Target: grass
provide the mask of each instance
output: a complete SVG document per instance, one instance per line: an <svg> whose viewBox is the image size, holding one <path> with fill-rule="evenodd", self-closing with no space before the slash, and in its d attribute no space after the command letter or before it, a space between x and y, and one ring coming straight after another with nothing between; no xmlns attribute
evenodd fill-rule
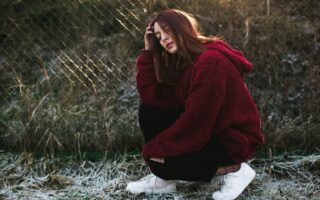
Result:
<svg viewBox="0 0 320 200"><path fill-rule="evenodd" d="M264 132L267 138L266 143L260 150L257 158L251 162L258 174L255 180L239 199L320 199L319 187L320 161L319 155L320 129L320 90L319 52L320 48L319 31L319 4L317 0L303 1L293 0L289 2L283 0L275 1L236 0L197 1L121 1L97 0L76 2L59 0L55 3L13 0L0 3L2 28L0 34L0 137L0 199L184 199L210 199L211 193L221 185L221 178L217 177L209 184L189 182L179 182L178 186L179 192L165 195L132 195L124 191L127 181L136 180L150 172L138 156L128 155L120 156L113 159L108 158L109 153L97 159L82 153L86 151L108 152L112 151L127 152L141 148L142 139L138 124L137 113L139 101L135 85L135 59L143 45L143 36L148 14L167 8L179 8L193 13L200 23L205 35L221 35L235 48L243 50L255 67L253 72L244 78L260 110ZM56 155L69 151L76 152L79 156L60 157ZM299 152L300 156L290 156L292 152ZM38 152L48 155L56 156L38 156Z"/></svg>
<svg viewBox="0 0 320 200"><path fill-rule="evenodd" d="M211 199L212 192L220 188L222 183L222 177L214 177L211 183L193 182L189 182L181 181L177 183L178 192L169 194L147 194L133 195L125 191L125 187L129 181L136 180L148 174L149 170L139 156L129 155L124 155L110 159L102 159L98 161L83 160L75 159L75 157L43 157L35 158L34 154L26 153L18 154L6 153L2 152L0 156L0 199L101 199ZM315 200L320 198L320 154L305 156L283 155L266 159L255 159L251 160L251 164L257 173L256 178L238 199L302 199Z"/></svg>
<svg viewBox="0 0 320 200"><path fill-rule="evenodd" d="M179 8L193 13L203 28L205 35L221 35L233 46L244 51L246 55L254 64L254 72L245 77L248 86L260 110L264 132L267 138L266 143L260 150L260 155L276 155L286 152L299 152L304 155L319 151L320 111L320 89L319 52L320 48L319 33L319 4L317 0L303 1L263 1L258 4L255 0L213 1L203 1L202 5L195 1L113 1L100 0L71 2L59 0L59 3L32 2L15 0L0 3L3 28L0 33L0 146L7 151L60 153L66 151L80 152L85 151L128 151L141 149L142 139L138 124L137 113L139 101L135 85L135 59L143 45L143 34L148 14L170 7Z"/></svg>
<svg viewBox="0 0 320 200"><path fill-rule="evenodd" d="M320 162L319 149L320 135L319 84L320 80L319 61L320 42L319 37L319 4L318 0L302 1L262 1L258 3L254 0L214 1L166 1L115 1L97 0L76 2L59 0L54 4L37 0L31 4L24 1L14 0L0 3L2 28L0 32L0 152L0 199L210 199L212 192L221 186L222 177L215 177L211 183L179 182L177 193L163 195L151 194L131 195L124 190L128 181L139 179L150 172L139 156L131 155L123 155L108 159L108 154L97 157L91 157L83 152L89 151L108 152L112 151L127 152L140 149L142 144L142 137L137 123L138 97L135 87L135 59L143 45L143 33L149 14L169 7L179 8L193 13L200 23L205 35L221 35L235 48L243 50L255 67L253 72L244 78L260 110L263 128L267 141L251 164L257 172L257 177L248 188L238 199L320 199ZM76 152L77 156L56 156L62 152ZM300 156L294 156L292 152L299 152ZM44 152L41 157L37 152Z"/></svg>

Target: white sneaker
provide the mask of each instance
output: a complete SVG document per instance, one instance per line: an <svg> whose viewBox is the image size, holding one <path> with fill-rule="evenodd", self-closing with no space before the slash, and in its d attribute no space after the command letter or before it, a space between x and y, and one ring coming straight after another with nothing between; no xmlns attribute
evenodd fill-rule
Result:
<svg viewBox="0 0 320 200"><path fill-rule="evenodd" d="M144 177L138 181L128 183L126 190L134 194L137 194L145 192L146 193L166 193L175 192L176 190L176 181L172 180L165 180L158 177L153 174L151 174Z"/></svg>
<svg viewBox="0 0 320 200"><path fill-rule="evenodd" d="M226 174L224 177L224 184L221 189L222 190L213 193L212 198L216 200L232 200L236 198L242 193L244 189L248 186L255 176L255 171L247 164L243 162L239 170L235 172Z"/></svg>

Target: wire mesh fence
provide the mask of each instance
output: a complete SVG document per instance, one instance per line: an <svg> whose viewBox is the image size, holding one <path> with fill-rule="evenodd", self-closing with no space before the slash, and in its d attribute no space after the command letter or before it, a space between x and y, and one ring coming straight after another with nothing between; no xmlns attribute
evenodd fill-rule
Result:
<svg viewBox="0 0 320 200"><path fill-rule="evenodd" d="M320 130L319 105L320 86L319 51L320 47L319 36L319 1L313 0L308 1L236 0L215 0L193 1L189 0L171 1L149 0L95 0L45 1L10 0L0 2L0 54L1 136L0 143L5 147L24 147L33 146L37 147L62 146L66 149L71 142L70 149L78 149L83 146L89 149L101 149L115 147L114 143L120 143L121 148L131 146L125 142L129 138L136 137L137 127L135 111L138 103L134 85L135 59L143 45L143 36L148 17L153 13L168 8L177 8L192 13L199 21L205 35L221 35L233 46L244 51L247 56L255 65L254 71L245 78L261 112L264 131L273 142L268 147L283 148L290 143L293 148L313 148L320 139L315 133ZM117 137L123 137L120 141Z"/></svg>
<svg viewBox="0 0 320 200"><path fill-rule="evenodd" d="M126 40L127 44L132 42L125 39L130 35L137 38L141 31L136 24L138 19L134 12L141 10L141 6L134 4L130 1L123 3L120 1L58 1L54 2L42 1L34 1L30 2L26 1L11 1L1 7L4 9L5 16L2 18L4 22L2 27L3 33L2 53L6 59L2 61L8 65L14 65L19 68L22 72L29 71L38 71L28 68L20 69L19 62L31 63L32 67L38 66L47 73L41 78L48 78L52 76L62 77L66 78L68 82L80 84L86 88L96 91L98 86L103 86L113 81L120 81L127 76L118 65L122 66L124 62L115 64L118 60L126 57L127 53L121 50L131 51L125 48L121 49L120 40ZM130 44L126 45L130 48Z"/></svg>

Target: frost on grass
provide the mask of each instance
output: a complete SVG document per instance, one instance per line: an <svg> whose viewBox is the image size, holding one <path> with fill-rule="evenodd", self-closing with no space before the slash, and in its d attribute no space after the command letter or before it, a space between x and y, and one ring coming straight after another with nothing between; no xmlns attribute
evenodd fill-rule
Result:
<svg viewBox="0 0 320 200"><path fill-rule="evenodd" d="M135 156L124 156L111 160L107 160L103 159L97 162L93 162L86 160L79 161L71 157L65 158L53 158L43 157L38 159L34 158L33 154L23 153L19 155L15 155L10 153L0 153L0 199L117 199L211 199L212 192L220 188L223 180L221 177L215 177L211 183L197 182L190 182L180 181L177 185L178 192L170 194L147 194L133 195L125 191L125 187L129 181L137 180L151 172L140 158ZM311 156L301 157L297 156L275 157L271 159L258 159L252 160L251 164L257 172L256 178L238 199L320 199L320 155L309 155Z"/></svg>

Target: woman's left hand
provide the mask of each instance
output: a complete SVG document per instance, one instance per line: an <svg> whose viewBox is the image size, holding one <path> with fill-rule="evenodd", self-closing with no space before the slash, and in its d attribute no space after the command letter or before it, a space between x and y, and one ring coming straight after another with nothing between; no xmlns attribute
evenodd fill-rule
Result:
<svg viewBox="0 0 320 200"><path fill-rule="evenodd" d="M164 164L164 158L157 158L151 157L150 160Z"/></svg>

